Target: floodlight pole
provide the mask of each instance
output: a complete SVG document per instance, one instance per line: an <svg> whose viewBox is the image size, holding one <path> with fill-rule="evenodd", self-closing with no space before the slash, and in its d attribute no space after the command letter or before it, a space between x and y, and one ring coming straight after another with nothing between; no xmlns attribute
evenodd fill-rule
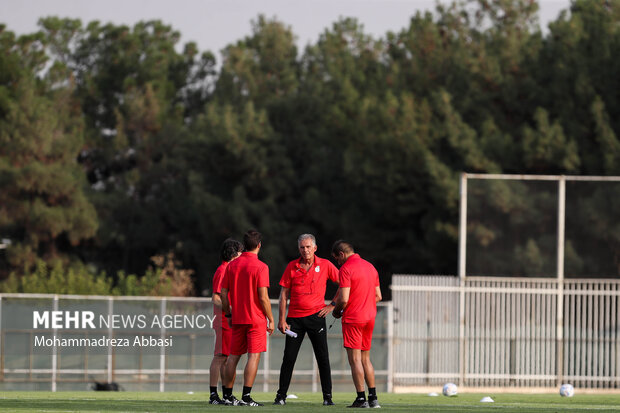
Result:
<svg viewBox="0 0 620 413"><path fill-rule="evenodd" d="M557 242L557 303L556 346L556 357L557 385L561 385L563 380L564 355L563 324L563 305L564 269L565 243L565 211L566 189L566 177L563 175L558 178L558 219Z"/></svg>
<svg viewBox="0 0 620 413"><path fill-rule="evenodd" d="M465 376L466 366L465 357L466 351L465 328L465 289L466 267L466 248L467 226L467 173L463 172L460 178L460 211L459 234L459 262L458 266L459 286L459 386L465 386Z"/></svg>

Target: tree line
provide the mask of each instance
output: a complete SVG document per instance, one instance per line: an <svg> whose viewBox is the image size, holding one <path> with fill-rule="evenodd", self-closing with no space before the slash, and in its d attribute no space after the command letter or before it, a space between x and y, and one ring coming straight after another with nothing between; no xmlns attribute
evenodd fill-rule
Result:
<svg viewBox="0 0 620 413"><path fill-rule="evenodd" d="M132 27L56 17L41 18L37 33L17 36L0 25L0 236L6 248L0 251L0 275L4 291L35 291L41 282L23 282L29 278L48 280L53 272L79 275L118 293L197 295L209 293L211 277L219 262L219 246L227 236L239 237L251 227L264 233L262 259L270 265L273 294L286 263L297 256L296 236L307 231L317 236L319 255L328 258L332 241L345 237L380 270L386 291L392 273L455 274L457 263L459 175L462 171L489 173L620 175L620 2L577 0L542 32L537 19L538 3L524 0L478 0L437 6L436 12L415 13L407 27L375 39L364 32L362 22L342 17L302 50L297 49L293 27L260 15L251 24L251 34L224 48L219 62L211 51L200 51L193 42L180 44L181 33L159 21L141 22ZM601 243L601 253L612 261L610 276L620 275L620 233L613 206L589 231ZM525 204L498 183L489 210L511 217ZM474 240L480 249L499 236L498 229L480 228ZM580 256L577 244L568 249L571 260L586 268L590 258ZM587 196L618 201L620 191L605 189ZM516 248L536 251L538 241L525 238ZM134 286L148 272L142 289ZM130 273L133 287L121 288L125 284ZM584 218L593 215L584 205Z"/></svg>

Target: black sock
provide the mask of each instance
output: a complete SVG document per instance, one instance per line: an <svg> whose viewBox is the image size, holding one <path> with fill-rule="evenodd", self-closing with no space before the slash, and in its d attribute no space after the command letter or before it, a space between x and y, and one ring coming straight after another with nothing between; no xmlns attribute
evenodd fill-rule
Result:
<svg viewBox="0 0 620 413"><path fill-rule="evenodd" d="M247 395L249 398L251 391L252 387L250 386L243 386L243 390L242 397L245 397Z"/></svg>
<svg viewBox="0 0 620 413"><path fill-rule="evenodd" d="M377 399L376 390L376 388L368 388L369 400L372 400Z"/></svg>
<svg viewBox="0 0 620 413"><path fill-rule="evenodd" d="M217 386L210 386L210 394L213 395L217 395Z"/></svg>
<svg viewBox="0 0 620 413"><path fill-rule="evenodd" d="M365 393L364 391L360 391L362 392L357 392L357 399L360 400L364 400L364 401L366 400Z"/></svg>
<svg viewBox="0 0 620 413"><path fill-rule="evenodd" d="M228 388L223 386L222 388L223 396L224 398L232 396L232 388Z"/></svg>
<svg viewBox="0 0 620 413"><path fill-rule="evenodd" d="M326 400L331 399L332 397L331 393L323 393L323 399Z"/></svg>

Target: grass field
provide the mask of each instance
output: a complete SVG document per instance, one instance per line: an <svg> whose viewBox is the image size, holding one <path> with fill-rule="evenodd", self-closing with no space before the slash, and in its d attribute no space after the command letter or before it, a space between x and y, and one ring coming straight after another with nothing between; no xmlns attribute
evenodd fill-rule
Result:
<svg viewBox="0 0 620 413"><path fill-rule="evenodd" d="M246 407L211 406L207 404L208 394L115 392L2 392L0 396L0 411L13 412L183 412L181 413L251 409ZM592 394L576 395L572 398L563 398L558 395L542 394L462 394L456 397L431 397L421 394L381 394L379 399L384 411L393 412L495 412L499 413L564 412L620 412L620 395L596 395ZM321 406L321 394L301 393L298 399L289 400L286 406L272 406L273 393L252 393L255 400L265 403L265 407L258 407L259 411L278 412L347 411L352 411L346 408L354 398L354 394L342 393L335 394L334 400L336 406L327 407ZM495 403L480 403L483 396L491 396Z"/></svg>

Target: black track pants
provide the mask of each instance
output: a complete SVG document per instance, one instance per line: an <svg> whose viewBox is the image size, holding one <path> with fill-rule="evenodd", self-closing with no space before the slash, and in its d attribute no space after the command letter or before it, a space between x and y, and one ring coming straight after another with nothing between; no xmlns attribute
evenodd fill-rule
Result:
<svg viewBox="0 0 620 413"><path fill-rule="evenodd" d="M319 317L317 313L309 316L296 318L287 318L286 322L290 325L290 329L298 334L296 338L286 336L285 348L282 365L280 370L279 387L278 394L286 395L290 384L294 367L301 345L306 333L310 339L312 344L319 371L322 390L323 394L331 394L332 389L331 372L327 342L327 330L325 318Z"/></svg>

